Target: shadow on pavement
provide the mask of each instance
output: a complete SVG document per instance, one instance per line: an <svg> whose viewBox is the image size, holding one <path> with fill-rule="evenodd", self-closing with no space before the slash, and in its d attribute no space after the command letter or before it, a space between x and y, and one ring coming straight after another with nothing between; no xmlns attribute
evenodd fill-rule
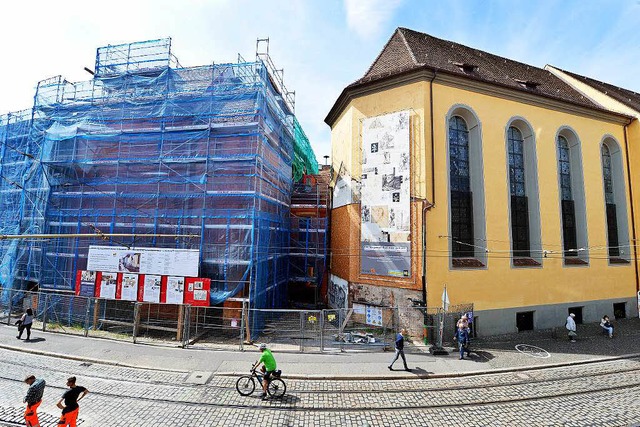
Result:
<svg viewBox="0 0 640 427"><path fill-rule="evenodd" d="M46 341L46 339L41 337L37 337L32 339L24 340L24 342L29 343L35 343L42 342Z"/></svg>

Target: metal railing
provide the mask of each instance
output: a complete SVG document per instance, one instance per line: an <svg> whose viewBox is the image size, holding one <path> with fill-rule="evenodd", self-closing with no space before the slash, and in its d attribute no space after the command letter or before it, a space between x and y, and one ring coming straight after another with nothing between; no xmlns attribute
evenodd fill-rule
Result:
<svg viewBox="0 0 640 427"><path fill-rule="evenodd" d="M374 307L366 311L350 309L301 310L265 310L249 309L247 302L239 300L229 307L204 307L102 299L47 292L0 289L0 322L11 325L30 307L34 313L33 328L46 331L127 341L131 342L184 347L242 349L254 342L267 343L270 347L279 351L312 352L357 351L381 351L393 349L395 336L399 328L400 309L396 307ZM427 310L425 329L428 343L447 342L453 335L456 320L463 313L474 309L472 305L454 306L446 313L439 309Z"/></svg>

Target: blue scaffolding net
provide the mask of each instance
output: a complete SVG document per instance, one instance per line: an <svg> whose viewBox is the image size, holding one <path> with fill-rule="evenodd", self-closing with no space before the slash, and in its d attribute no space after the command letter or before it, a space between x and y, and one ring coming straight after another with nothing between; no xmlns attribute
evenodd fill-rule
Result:
<svg viewBox="0 0 640 427"><path fill-rule="evenodd" d="M98 48L93 80L71 83L59 76L39 82L31 110L0 116L0 235L95 234L90 237L0 240L0 285L7 289L23 289L33 282L42 289L74 290L76 271L86 269L89 245L200 249L200 277L212 278L211 304L217 304L234 295L248 297L252 308L280 308L285 302L288 277L288 249L290 242L290 202L294 177L317 172L318 166L308 140L294 116L292 102L278 75L264 58L256 54L256 61L182 68L172 53L170 39L166 39ZM133 237L106 238L107 233L137 234ZM157 237L162 234L171 234L177 237Z"/></svg>

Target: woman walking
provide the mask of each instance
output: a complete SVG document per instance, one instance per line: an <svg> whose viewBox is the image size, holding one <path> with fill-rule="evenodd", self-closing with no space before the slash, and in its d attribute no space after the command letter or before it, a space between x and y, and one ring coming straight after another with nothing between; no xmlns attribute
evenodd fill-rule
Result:
<svg viewBox="0 0 640 427"><path fill-rule="evenodd" d="M18 321L18 328L19 334L15 338L22 339L22 334L25 329L27 334L26 340L30 340L31 328L33 321L33 312L31 308L28 308L26 311Z"/></svg>

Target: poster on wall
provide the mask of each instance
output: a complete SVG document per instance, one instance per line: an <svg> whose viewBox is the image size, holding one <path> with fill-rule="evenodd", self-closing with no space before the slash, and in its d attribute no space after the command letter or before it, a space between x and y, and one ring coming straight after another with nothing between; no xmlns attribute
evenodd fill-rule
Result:
<svg viewBox="0 0 640 427"><path fill-rule="evenodd" d="M383 325L382 316L382 310L380 307L370 306L366 306L366 324L370 325L381 326Z"/></svg>
<svg viewBox="0 0 640 427"><path fill-rule="evenodd" d="M95 271L88 271L84 270L79 273L80 278L77 287L77 293L79 296L90 297L95 297L96 278L97 279Z"/></svg>
<svg viewBox="0 0 640 427"><path fill-rule="evenodd" d="M340 277L334 275L330 275L327 292L328 298L328 303L329 307L336 309L348 309L348 282Z"/></svg>
<svg viewBox="0 0 640 427"><path fill-rule="evenodd" d="M122 300L131 301L137 301L138 285L138 275L129 273L122 274L121 297Z"/></svg>
<svg viewBox="0 0 640 427"><path fill-rule="evenodd" d="M198 277L199 255L199 250L195 249L149 248L129 248L89 245L87 270L114 271L124 273L131 273L161 275L171 275L193 277Z"/></svg>
<svg viewBox="0 0 640 427"><path fill-rule="evenodd" d="M117 277L117 273L106 272L102 272L100 282L100 297L108 299L115 299L116 297Z"/></svg>
<svg viewBox="0 0 640 427"><path fill-rule="evenodd" d="M167 277L166 300L166 304L182 304L184 300L184 295L185 281L183 277L171 276Z"/></svg>
<svg viewBox="0 0 640 427"><path fill-rule="evenodd" d="M143 302L150 302L159 303L160 301L161 276L155 275L145 275L144 279L143 290Z"/></svg>
<svg viewBox="0 0 640 427"><path fill-rule="evenodd" d="M410 221L411 217L410 194L410 148L409 111L402 111L363 120L362 141L362 170L360 191L361 205L361 273L385 276L411 277Z"/></svg>

